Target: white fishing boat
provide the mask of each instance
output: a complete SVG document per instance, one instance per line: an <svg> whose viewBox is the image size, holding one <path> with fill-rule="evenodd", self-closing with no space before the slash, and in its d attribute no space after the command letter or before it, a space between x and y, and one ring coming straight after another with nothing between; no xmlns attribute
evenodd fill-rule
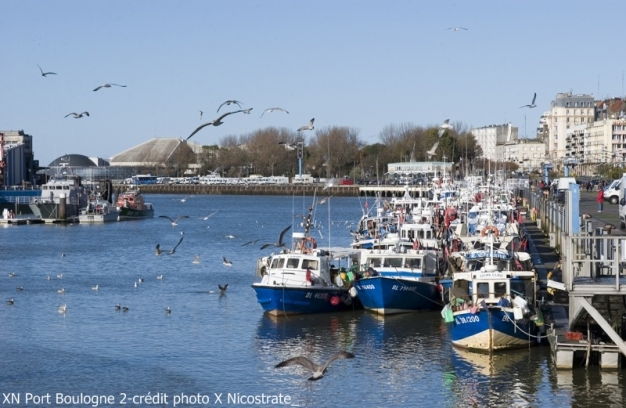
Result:
<svg viewBox="0 0 626 408"><path fill-rule="evenodd" d="M80 223L101 223L117 221L118 220L119 210L106 200L102 199L99 197L93 197L88 203L87 207L82 208L78 217Z"/></svg>

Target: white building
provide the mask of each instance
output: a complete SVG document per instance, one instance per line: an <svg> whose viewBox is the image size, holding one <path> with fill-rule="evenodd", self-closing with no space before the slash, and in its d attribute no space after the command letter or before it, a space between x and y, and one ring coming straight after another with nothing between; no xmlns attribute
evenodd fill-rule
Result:
<svg viewBox="0 0 626 408"><path fill-rule="evenodd" d="M480 146L483 152L482 157L489 160L495 160L502 159L498 155L495 145L513 142L518 140L518 128L511 125L511 123L503 125L492 125L484 127L472 129L471 132Z"/></svg>
<svg viewBox="0 0 626 408"><path fill-rule="evenodd" d="M496 145L496 154L499 160L518 164L521 170L528 171L541 168L541 164L545 159L545 145L543 141L539 139L519 139L514 141Z"/></svg>
<svg viewBox="0 0 626 408"><path fill-rule="evenodd" d="M569 129L577 125L586 125L592 123L595 117L595 107L593 95L586 95L582 94L574 95L570 92L557 94L556 99L551 102L551 108L545 118L548 131L546 148L549 158L554 161L561 160L568 157L567 138Z"/></svg>

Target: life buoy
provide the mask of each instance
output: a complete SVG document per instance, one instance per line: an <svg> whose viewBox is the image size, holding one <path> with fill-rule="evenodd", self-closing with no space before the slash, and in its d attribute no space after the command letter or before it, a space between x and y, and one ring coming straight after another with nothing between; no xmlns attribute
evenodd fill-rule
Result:
<svg viewBox="0 0 626 408"><path fill-rule="evenodd" d="M492 226L488 226L482 229L481 234L482 237L486 236L488 232L488 231L492 231L492 235L493 233L494 237L498 237L499 236L499 232L497 228L495 226L491 225Z"/></svg>
<svg viewBox="0 0 626 408"><path fill-rule="evenodd" d="M315 239L312 237L306 237L302 239L301 247L301 251L304 253L311 253L312 250L317 248L317 244Z"/></svg>

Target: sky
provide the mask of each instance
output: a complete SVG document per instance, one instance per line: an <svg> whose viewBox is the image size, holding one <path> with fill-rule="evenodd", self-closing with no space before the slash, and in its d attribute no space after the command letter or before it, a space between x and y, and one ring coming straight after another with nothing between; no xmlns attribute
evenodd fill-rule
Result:
<svg viewBox="0 0 626 408"><path fill-rule="evenodd" d="M308 1L165 1L157 0L115 1L4 1L0 2L0 74L0 130L21 130L33 136L34 157L44 166L63 154L80 154L108 159L153 137L176 137L185 139L195 128L230 110L232 105L217 109L225 100L243 101L242 108L253 108L251 115L229 115L220 127L207 126L189 140L208 145L218 144L227 135L244 135L269 126L296 130L314 118L316 130L338 125L358 129L359 138L368 144L379 143L381 130L390 125L438 126L445 119L469 128L509 123L519 128L520 137L534 137L541 116L559 93L590 94L602 97L622 97L626 67L623 30L626 1L583 1L417 1L324 0ZM259 116L269 107L282 107L290 113L275 112ZM103 83L117 83L125 86L92 90ZM75 119L64 115L88 111L91 116ZM536 109L523 108L537 92ZM58 75L42 76L37 65ZM455 31L451 27L468 28Z"/></svg>

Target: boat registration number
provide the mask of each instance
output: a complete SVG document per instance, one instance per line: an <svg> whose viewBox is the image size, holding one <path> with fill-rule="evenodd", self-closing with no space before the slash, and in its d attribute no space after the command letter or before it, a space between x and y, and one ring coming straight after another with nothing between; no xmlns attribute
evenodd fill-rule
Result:
<svg viewBox="0 0 626 408"><path fill-rule="evenodd" d="M480 321L479 316L475 315L471 315L469 316L457 316L455 319L455 323L458 324L475 323Z"/></svg>
<svg viewBox="0 0 626 408"><path fill-rule="evenodd" d="M375 289L374 285L372 284L365 284L363 285L359 285L359 288L363 290Z"/></svg>
<svg viewBox="0 0 626 408"><path fill-rule="evenodd" d="M322 299L326 300L328 297L328 293L318 293L314 294L311 292L307 292L305 296L305 298L309 298Z"/></svg>

